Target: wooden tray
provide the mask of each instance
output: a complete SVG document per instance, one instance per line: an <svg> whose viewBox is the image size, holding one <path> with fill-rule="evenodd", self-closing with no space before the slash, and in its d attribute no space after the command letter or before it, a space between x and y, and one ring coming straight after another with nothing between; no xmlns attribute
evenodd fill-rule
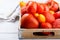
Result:
<svg viewBox="0 0 60 40"><path fill-rule="evenodd" d="M60 38L60 29L19 29L19 31L22 31L21 36L21 38L30 38L28 39L33 38ZM54 32L54 33L53 37L52 35L47 36L43 36L33 35L34 32ZM19 34L20 36L20 33Z"/></svg>
<svg viewBox="0 0 60 40"><path fill-rule="evenodd" d="M36 38L34 39L39 38L60 38L60 29L21 29L20 27L18 28L19 32L18 34L19 38L25 38L23 39L28 38ZM37 36L32 34L35 32L54 32L54 36L49 36L51 35L47 36ZM60 2L58 0L54 0L57 1L60 5ZM21 21L21 17L20 15L20 19ZM22 24L20 23L19 22L20 25L19 26ZM21 30L22 33L20 33ZM39 0L35 0L37 1ZM60 6L59 7L60 9Z"/></svg>

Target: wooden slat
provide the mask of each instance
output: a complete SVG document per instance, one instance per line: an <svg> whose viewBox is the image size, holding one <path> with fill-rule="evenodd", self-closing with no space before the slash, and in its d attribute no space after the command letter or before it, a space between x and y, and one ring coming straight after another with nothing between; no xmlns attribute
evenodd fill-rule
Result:
<svg viewBox="0 0 60 40"><path fill-rule="evenodd" d="M20 31L24 31L35 32L42 32L40 31L45 32L51 32L60 31L60 29L19 29Z"/></svg>
<svg viewBox="0 0 60 40"><path fill-rule="evenodd" d="M56 32L55 31L55 35L53 36L37 36L33 35L33 32L25 31L23 31L21 35L22 35L22 38L60 38L60 34ZM59 35L58 36L58 34L59 34Z"/></svg>

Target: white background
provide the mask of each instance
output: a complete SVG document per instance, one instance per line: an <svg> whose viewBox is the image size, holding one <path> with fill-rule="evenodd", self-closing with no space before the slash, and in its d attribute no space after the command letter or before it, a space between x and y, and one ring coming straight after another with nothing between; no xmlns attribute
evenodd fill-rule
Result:
<svg viewBox="0 0 60 40"><path fill-rule="evenodd" d="M18 23L20 22L17 21L15 22L0 22L0 40L18 40L18 28L19 24ZM19 4L20 0L0 0L0 17L4 17L2 18L6 17L11 14L14 9L15 9L18 4Z"/></svg>

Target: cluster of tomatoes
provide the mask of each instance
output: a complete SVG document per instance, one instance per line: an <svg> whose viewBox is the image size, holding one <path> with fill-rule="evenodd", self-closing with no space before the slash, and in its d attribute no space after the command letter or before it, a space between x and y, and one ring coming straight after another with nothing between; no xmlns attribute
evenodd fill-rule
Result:
<svg viewBox="0 0 60 40"><path fill-rule="evenodd" d="M53 0L49 0L45 3L40 3L33 1L28 1L27 3L23 2L20 2L21 12L21 28L25 28L29 29L40 28L47 29L56 28L60 28L60 17L59 4Z"/></svg>
<svg viewBox="0 0 60 40"><path fill-rule="evenodd" d="M37 28L45 29L58 28L60 28L60 17L59 4L53 0L49 0L45 3L40 3L33 1L29 1L26 3L22 1L21 3L20 1L21 13L21 28L32 29L39 29ZM52 33L50 32L42 32L42 34L48 35Z"/></svg>

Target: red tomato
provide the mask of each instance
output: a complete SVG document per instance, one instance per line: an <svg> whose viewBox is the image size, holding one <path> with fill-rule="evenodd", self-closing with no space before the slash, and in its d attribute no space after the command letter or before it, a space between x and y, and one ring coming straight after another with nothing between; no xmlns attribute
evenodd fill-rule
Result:
<svg viewBox="0 0 60 40"><path fill-rule="evenodd" d="M59 11L55 13L54 14L55 19L56 18L60 18L60 11Z"/></svg>
<svg viewBox="0 0 60 40"><path fill-rule="evenodd" d="M50 23L46 22L47 23L42 23L41 26L41 28L46 29L51 29L52 27L52 25ZM52 32L42 32L43 34L48 35Z"/></svg>
<svg viewBox="0 0 60 40"><path fill-rule="evenodd" d="M43 23L41 24L41 28L47 29L51 29L52 27L52 25L50 23L46 22L47 23Z"/></svg>
<svg viewBox="0 0 60 40"><path fill-rule="evenodd" d="M56 19L54 23L53 24L53 28L60 28L60 19Z"/></svg>
<svg viewBox="0 0 60 40"><path fill-rule="evenodd" d="M25 15L23 14L27 13L27 7L25 6L21 8L21 15Z"/></svg>
<svg viewBox="0 0 60 40"><path fill-rule="evenodd" d="M37 9L37 3L36 2L32 2L32 3L28 5L28 12L31 13L36 13Z"/></svg>
<svg viewBox="0 0 60 40"><path fill-rule="evenodd" d="M28 4L27 2L26 6L30 6L32 2L33 1L28 1Z"/></svg>
<svg viewBox="0 0 60 40"><path fill-rule="evenodd" d="M24 28L31 29L38 28L39 23L35 17L31 14L24 14L21 19L21 27Z"/></svg>
<svg viewBox="0 0 60 40"><path fill-rule="evenodd" d="M52 33L50 32L42 32L42 34L46 35L50 35Z"/></svg>
<svg viewBox="0 0 60 40"><path fill-rule="evenodd" d="M53 1L54 0L47 0L47 4L51 4Z"/></svg>
<svg viewBox="0 0 60 40"><path fill-rule="evenodd" d="M44 5L44 11L49 11L49 9L47 5Z"/></svg>
<svg viewBox="0 0 60 40"><path fill-rule="evenodd" d="M50 10L57 11L58 11L58 7L59 7L57 2L53 1L53 2L50 7Z"/></svg>
<svg viewBox="0 0 60 40"><path fill-rule="evenodd" d="M39 13L43 13L44 9L43 5L41 4L37 4L37 12Z"/></svg>
<svg viewBox="0 0 60 40"><path fill-rule="evenodd" d="M46 18L46 22L53 23L55 21L55 17L51 14L49 13L51 12L46 11L44 12L43 13L43 14Z"/></svg>

